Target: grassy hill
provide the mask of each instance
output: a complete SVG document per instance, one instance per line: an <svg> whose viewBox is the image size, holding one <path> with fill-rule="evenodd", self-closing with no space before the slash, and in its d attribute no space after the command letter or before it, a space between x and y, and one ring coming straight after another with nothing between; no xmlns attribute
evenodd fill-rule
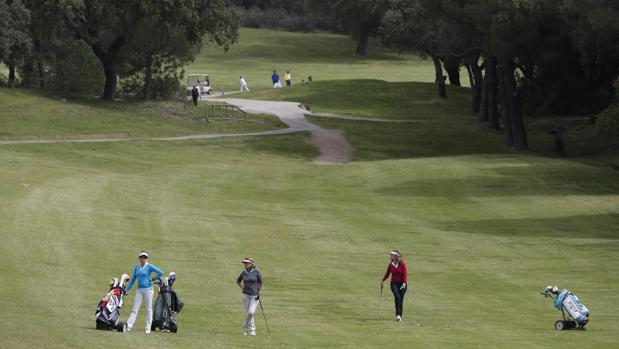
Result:
<svg viewBox="0 0 619 349"><path fill-rule="evenodd" d="M226 54L222 48L207 46L191 65L186 68L187 73L209 73L214 89L223 90L238 90L239 75L245 76L251 90L273 87L270 78L273 70L278 70L281 74L287 70L291 71L295 84L307 79L307 76L312 75L315 81L351 79L379 79L392 82L411 81L434 82L434 69L432 63L410 54L403 54L374 47L366 58L354 56L355 44L347 36L323 33L294 33L269 30L244 28L240 30L240 38Z"/></svg>
<svg viewBox="0 0 619 349"><path fill-rule="evenodd" d="M19 89L0 88L0 140L51 138L66 138L109 137L114 138L168 136L232 131L236 132L270 130L284 125L272 116L257 115L251 117L260 123L204 122L205 105L195 108L191 103L175 101L120 101L111 105L95 99L64 99L60 97L42 95L38 92Z"/></svg>
<svg viewBox="0 0 619 349"><path fill-rule="evenodd" d="M310 118L324 127L342 129L354 148L353 162L338 166L316 166L310 161L318 152L308 144L309 134L164 143L152 142L89 144L0 145L0 242L1 286L0 348L93 348L159 346L178 348L412 348L618 348L616 333L619 278L619 183L617 171L588 160L551 158L541 153L513 151L504 147L501 136L481 128L470 114L457 112L468 104L467 89L449 89L449 100L435 100L431 83L397 81L395 73L392 81L360 80L319 81L290 89L259 91L248 97L298 100L318 111L386 119L403 119L409 123L388 123ZM75 134L74 124L81 133L113 133L128 129L137 135L194 131L193 120L171 120L168 114L143 113L144 104L122 103L110 107L94 101L63 101L34 94L0 90L0 130L15 138ZM143 309L133 332L124 334L94 331L93 311L109 280L131 270L141 249L150 250L153 264L178 275L176 289L187 306L179 316L180 331L175 335L142 333ZM242 301L234 280L241 270L240 258L252 255L265 276L264 307L273 335L267 338L261 315L257 314L258 337L241 337ZM587 332L556 332L551 326L562 315L538 293L549 283L573 289L593 313ZM402 324L394 321L392 297L386 291L379 309L378 286L392 248L401 249L408 264L411 280ZM284 47L297 46L296 39L313 35L243 30L241 35L262 33L263 46L252 51L252 61L267 63L279 40ZM359 67L354 61L338 63L327 49L312 54L326 56L317 69L340 69L348 80ZM333 49L345 41L342 37L317 34L314 39ZM220 61L223 70L233 74L241 60ZM121 314L126 319L133 302L133 292ZM388 71L398 64L393 66L377 64L375 69Z"/></svg>

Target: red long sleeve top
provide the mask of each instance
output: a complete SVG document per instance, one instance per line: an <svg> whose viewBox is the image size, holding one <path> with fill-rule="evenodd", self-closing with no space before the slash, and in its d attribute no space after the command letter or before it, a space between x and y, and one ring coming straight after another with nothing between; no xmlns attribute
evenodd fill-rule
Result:
<svg viewBox="0 0 619 349"><path fill-rule="evenodd" d="M407 268L403 260L396 266L392 263L389 264L386 272L383 278L384 282L389 276L391 273L391 282L400 283L408 283L407 281L408 277Z"/></svg>

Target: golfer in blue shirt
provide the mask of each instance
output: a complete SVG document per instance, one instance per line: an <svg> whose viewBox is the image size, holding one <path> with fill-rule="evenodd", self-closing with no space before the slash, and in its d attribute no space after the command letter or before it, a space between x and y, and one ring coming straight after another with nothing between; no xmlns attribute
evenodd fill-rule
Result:
<svg viewBox="0 0 619 349"><path fill-rule="evenodd" d="M151 333L152 317L152 304L154 292L150 277L152 273L155 273L155 280L157 280L163 275L162 271L152 264L148 263L149 254L145 251L141 251L138 255L139 264L135 266L133 273L127 287L127 292L129 292L137 278L138 286L133 307L129 318L127 322L127 331L131 330L137 317L140 308L143 300L146 302L146 322L145 333Z"/></svg>

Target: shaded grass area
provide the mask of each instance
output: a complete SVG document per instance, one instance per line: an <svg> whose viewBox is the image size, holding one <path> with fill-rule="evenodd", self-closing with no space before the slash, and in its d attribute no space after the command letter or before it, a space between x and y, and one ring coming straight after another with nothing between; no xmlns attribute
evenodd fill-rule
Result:
<svg viewBox="0 0 619 349"><path fill-rule="evenodd" d="M233 44L227 53L221 48L206 46L193 63L186 68L187 73L208 73L216 90L238 90L240 74L245 77L251 89L264 89L273 87L270 78L273 70L278 70L282 76L289 69L293 75L293 84L299 83L310 75L317 81L349 79L379 79L389 81L421 81L430 82L434 81L434 69L432 63L410 54L403 54L373 46L367 57L359 57L354 55L356 44L347 36L324 33L295 33L272 30L241 28L238 43Z"/></svg>
<svg viewBox="0 0 619 349"><path fill-rule="evenodd" d="M394 346L436 348L581 348L616 348L615 325L619 318L614 308L619 299L613 291L619 284L615 266L619 261L619 182L614 171L581 163L497 151L486 153L493 140L471 141L477 134L467 135L468 151L445 152L441 147L417 152L415 143L404 143L404 135L374 137L356 128L359 122L341 122L355 148L376 143L376 151L359 151L354 162L342 166L318 167L309 161L317 152L306 144L307 134L274 137L163 143L21 145L0 148L0 160L5 165L1 175L0 229L2 275L13 282L0 284L5 316L0 318L0 347L108 347L110 340L123 347L157 345L178 347L377 348L388 342ZM143 314L139 316L135 331L125 335L94 331L92 312L109 278L131 270L137 250L148 249L156 266L178 273L176 288L185 303L178 335L142 334ZM234 280L240 270L239 257L252 254L265 275L264 304L274 336L266 338L264 324L258 320L258 338L241 337L242 303ZM392 248L402 249L412 274L403 323L394 323L390 295L383 295L382 309L378 311L378 281L387 263L387 251ZM538 292L549 283L571 288L594 313L588 332L555 332L551 324L561 316ZM132 293L122 314L125 319L134 299ZM63 295L61 303L51 301L57 294Z"/></svg>
<svg viewBox="0 0 619 349"><path fill-rule="evenodd" d="M203 104L196 108L188 102L176 101L120 101L112 104L93 99L63 99L59 97L41 95L35 91L16 89L0 89L0 124L0 139L68 138L77 137L109 137L113 138L132 137L167 136L203 133L255 131L269 130L286 126L275 117L263 115L250 116L257 123L231 122L204 122L205 108Z"/></svg>

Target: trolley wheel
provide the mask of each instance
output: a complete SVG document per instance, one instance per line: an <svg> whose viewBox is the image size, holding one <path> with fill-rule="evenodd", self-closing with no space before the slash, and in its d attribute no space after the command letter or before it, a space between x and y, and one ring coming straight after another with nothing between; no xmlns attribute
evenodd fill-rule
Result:
<svg viewBox="0 0 619 349"><path fill-rule="evenodd" d="M116 326L116 330L119 332L127 332L127 324L125 322L121 321L119 321Z"/></svg>
<svg viewBox="0 0 619 349"><path fill-rule="evenodd" d="M559 320L555 322L554 327L556 330L560 331L565 329L565 324L563 320Z"/></svg>

